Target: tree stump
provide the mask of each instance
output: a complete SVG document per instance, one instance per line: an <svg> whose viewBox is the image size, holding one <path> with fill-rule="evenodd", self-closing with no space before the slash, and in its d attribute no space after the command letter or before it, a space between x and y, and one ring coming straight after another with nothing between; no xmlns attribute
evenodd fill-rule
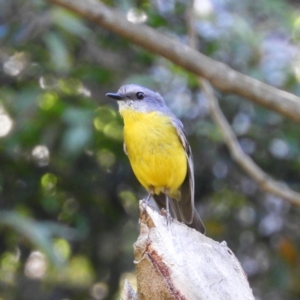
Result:
<svg viewBox="0 0 300 300"><path fill-rule="evenodd" d="M126 282L123 294L123 299L131 300L136 299L153 299L158 300L163 299L212 300L216 300L220 299L225 300L255 300L246 276L237 259L233 253L227 246L226 242L217 242L189 227L175 220L168 224L166 216L154 210L149 206L145 207L144 203L140 200L140 234L134 246L134 252L136 268L137 284L138 286L137 294L136 296ZM127 297L124 291L127 290Z"/></svg>

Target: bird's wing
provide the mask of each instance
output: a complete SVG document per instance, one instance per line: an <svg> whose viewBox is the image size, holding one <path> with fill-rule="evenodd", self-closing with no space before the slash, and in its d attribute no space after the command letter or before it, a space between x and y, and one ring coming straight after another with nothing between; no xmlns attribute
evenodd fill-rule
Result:
<svg viewBox="0 0 300 300"><path fill-rule="evenodd" d="M183 125L179 119L175 118L171 121L183 146L187 155L188 168L186 177L180 189L181 191L181 197L180 201L172 200L173 204L172 206L176 213L178 219L188 224L192 227L205 234L205 228L197 212L194 207L194 190L195 186L194 175L194 170L193 157L192 153L191 148L187 140L184 130Z"/></svg>
<svg viewBox="0 0 300 300"><path fill-rule="evenodd" d="M187 223L191 223L193 218L194 204L194 170L192 153L191 148L188 142L184 131L183 126L180 120L176 118L172 119L172 123L183 146L187 155L188 171L185 179L181 187L181 197L180 201L176 201L175 206L179 206L178 207L182 221Z"/></svg>

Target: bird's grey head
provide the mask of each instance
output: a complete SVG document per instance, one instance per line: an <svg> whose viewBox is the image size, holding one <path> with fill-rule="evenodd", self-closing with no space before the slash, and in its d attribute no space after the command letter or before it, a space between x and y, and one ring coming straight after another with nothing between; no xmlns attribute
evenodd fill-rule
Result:
<svg viewBox="0 0 300 300"><path fill-rule="evenodd" d="M156 111L167 112L168 109L161 95L145 87L139 85L133 84L130 84L121 86L117 93L108 93L105 95L118 101L120 113L123 110L130 109L134 110L138 112L147 112Z"/></svg>

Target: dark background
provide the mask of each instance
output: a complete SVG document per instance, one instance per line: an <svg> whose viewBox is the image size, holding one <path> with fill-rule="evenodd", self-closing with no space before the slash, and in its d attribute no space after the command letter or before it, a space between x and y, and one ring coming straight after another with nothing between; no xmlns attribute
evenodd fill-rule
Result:
<svg viewBox="0 0 300 300"><path fill-rule="evenodd" d="M41 0L0 0L0 262L0 300L117 299L124 279L134 279L133 245L138 235L138 199L145 197L146 193L135 178L122 148L122 121L117 111L117 104L104 96L106 92L115 92L123 83L138 83L159 91L173 111L184 123L194 155L196 187L196 206L207 228L207 235L220 242L225 240L240 261L248 277L256 299L300 299L300 227L299 208L270 194L263 193L257 185L231 158L218 129L209 116L206 100L198 86L196 78L182 69L67 11ZM300 95L300 7L298 1L270 0L201 0L195 1L196 25L199 51L212 58L223 62L235 69L281 89ZM221 107L246 153L269 174L296 190L300 191L300 125L241 97L216 91ZM188 39L187 20L187 1L180 0L156 1L126 1L104 1L122 10L127 18L135 22L141 21L186 43Z"/></svg>

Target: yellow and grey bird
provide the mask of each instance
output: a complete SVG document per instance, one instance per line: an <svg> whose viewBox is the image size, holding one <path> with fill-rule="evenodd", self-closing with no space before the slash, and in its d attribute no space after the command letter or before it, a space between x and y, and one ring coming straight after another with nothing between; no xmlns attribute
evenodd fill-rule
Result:
<svg viewBox="0 0 300 300"><path fill-rule="evenodd" d="M149 193L147 200L152 196L160 209L165 208L167 213L203 233L205 232L204 226L194 207L194 176L193 161L191 149L184 132L183 124L171 111L165 103L161 95L147 88L134 84L129 84L121 87L117 93L108 93L105 95L118 101L119 111L124 120L124 150L128 157L134 173L141 184Z"/></svg>

